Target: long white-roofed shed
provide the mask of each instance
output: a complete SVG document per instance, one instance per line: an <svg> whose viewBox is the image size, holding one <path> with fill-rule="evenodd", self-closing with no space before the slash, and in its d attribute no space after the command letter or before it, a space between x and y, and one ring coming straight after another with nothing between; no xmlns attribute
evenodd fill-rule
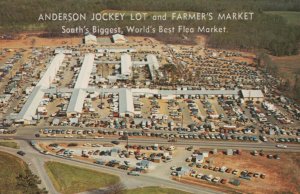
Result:
<svg viewBox="0 0 300 194"><path fill-rule="evenodd" d="M152 54L148 54L150 55L147 55L146 60L147 58L147 62L149 69L152 81L153 80L156 78L156 72L159 68L159 64L156 56Z"/></svg>
<svg viewBox="0 0 300 194"><path fill-rule="evenodd" d="M87 95L87 92L85 90L81 89L75 89L72 94L67 110L67 117L77 116L76 115L81 113L83 113L82 112L84 101Z"/></svg>
<svg viewBox="0 0 300 194"><path fill-rule="evenodd" d="M135 115L134 110L133 95L131 89L123 88L119 90L119 113L120 117L133 116Z"/></svg>
<svg viewBox="0 0 300 194"><path fill-rule="evenodd" d="M132 62L131 57L130 55L125 53L126 54L122 54L121 57L121 74L126 76L130 76L132 73Z"/></svg>
<svg viewBox="0 0 300 194"><path fill-rule="evenodd" d="M39 82L38 82L37 86L42 86L44 88L49 88L56 75L56 74L64 59L65 55L61 53L62 54L57 54L53 59L49 65L46 71L43 75Z"/></svg>
<svg viewBox="0 0 300 194"><path fill-rule="evenodd" d="M95 55L90 53L88 54L86 54L83 61L82 66L81 68L75 84L74 88L87 88L89 83L91 73L93 68L94 60Z"/></svg>
<svg viewBox="0 0 300 194"><path fill-rule="evenodd" d="M49 65L46 71L43 75L41 79L35 87L29 96L26 102L19 113L16 119L20 121L24 121L24 122L33 120L33 117L36 115L37 109L44 96L43 88L44 89L48 89L50 86L55 77L57 72L63 61L65 56L64 54L57 54L52 60Z"/></svg>
<svg viewBox="0 0 300 194"><path fill-rule="evenodd" d="M250 100L255 101L262 101L264 99L264 95L262 91L260 90L241 90L242 96L246 101Z"/></svg>
<svg viewBox="0 0 300 194"><path fill-rule="evenodd" d="M84 102L86 95L87 95L85 90L83 89L87 89L89 84L90 76L92 72L94 63L94 59L95 55L90 53L85 55L80 71L75 84L67 110L67 116L70 117L75 116L78 114L82 113L82 110Z"/></svg>

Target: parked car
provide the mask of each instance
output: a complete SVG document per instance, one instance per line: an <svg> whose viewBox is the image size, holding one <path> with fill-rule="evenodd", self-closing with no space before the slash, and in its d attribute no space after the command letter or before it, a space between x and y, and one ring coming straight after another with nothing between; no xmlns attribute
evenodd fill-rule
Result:
<svg viewBox="0 0 300 194"><path fill-rule="evenodd" d="M118 141L111 141L112 144L119 145L121 143Z"/></svg>
<svg viewBox="0 0 300 194"><path fill-rule="evenodd" d="M140 173L136 171L131 171L127 173L128 175L135 176L140 176Z"/></svg>
<svg viewBox="0 0 300 194"><path fill-rule="evenodd" d="M24 156L26 153L23 151L19 151L16 153L22 156Z"/></svg>

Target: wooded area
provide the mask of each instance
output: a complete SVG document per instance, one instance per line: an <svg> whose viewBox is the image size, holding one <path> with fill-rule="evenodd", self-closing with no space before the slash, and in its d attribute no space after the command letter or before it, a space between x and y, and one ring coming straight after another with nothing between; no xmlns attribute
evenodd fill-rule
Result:
<svg viewBox="0 0 300 194"><path fill-rule="evenodd" d="M225 48L230 48L246 50L250 50L260 48L269 50L272 55L280 56L285 55L293 55L298 53L299 42L300 38L300 26L288 24L284 17L277 15L270 15L263 12L266 11L300 11L300 1L296 0L276 0L275 4L273 0L245 0L241 1L237 0L184 0L167 0L163 1L159 0L125 0L68 0L64 1L54 0L5 0L0 2L0 33L17 33L25 31L46 31L53 36L62 36L60 26L74 27L80 25L91 26L96 24L92 21L64 22L38 22L38 17L40 13L63 12L91 13L100 12L104 10L143 11L174 11L172 10L203 12L215 12L213 13L236 11L253 11L255 14L253 21L220 21L216 20L210 21L156 21L148 20L141 22L134 22L129 20L114 22L97 22L97 25L104 27L111 27L133 25L139 26L146 25L159 26L157 25L172 26L184 25L193 27L201 25L211 26L216 25L226 25L229 30L228 33L224 33L218 34L214 33L208 34L208 43L210 47ZM165 35L154 34L152 35L158 38ZM140 35L150 35L141 33Z"/></svg>

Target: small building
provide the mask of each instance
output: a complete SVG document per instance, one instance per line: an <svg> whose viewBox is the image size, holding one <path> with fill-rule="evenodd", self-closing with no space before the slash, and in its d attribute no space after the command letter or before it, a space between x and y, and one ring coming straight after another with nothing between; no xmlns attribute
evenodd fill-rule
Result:
<svg viewBox="0 0 300 194"><path fill-rule="evenodd" d="M125 37L124 36L124 35L119 34L116 34L112 35L113 44L114 43L126 43L127 41Z"/></svg>
<svg viewBox="0 0 300 194"><path fill-rule="evenodd" d="M141 160L138 164L137 162L138 168L144 169L148 169L150 166L150 161L146 160Z"/></svg>
<svg viewBox="0 0 300 194"><path fill-rule="evenodd" d="M264 96L261 90L241 90L242 96L245 101L261 101L259 102L263 101L264 97Z"/></svg>
<svg viewBox="0 0 300 194"><path fill-rule="evenodd" d="M190 172L190 168L185 166L181 166L183 167L179 167L177 170L177 175L180 176L186 175Z"/></svg>
<svg viewBox="0 0 300 194"><path fill-rule="evenodd" d="M114 157L118 156L119 150L120 149L113 148L112 150L111 148L110 155L110 156Z"/></svg>
<svg viewBox="0 0 300 194"><path fill-rule="evenodd" d="M155 163L160 163L161 159L161 157L157 156L155 156L152 161Z"/></svg>
<svg viewBox="0 0 300 194"><path fill-rule="evenodd" d="M269 135L275 135L275 130L272 128L270 128L269 131Z"/></svg>
<svg viewBox="0 0 300 194"><path fill-rule="evenodd" d="M89 34L85 36L84 39L84 44L89 45L97 44L97 39L95 35Z"/></svg>
<svg viewBox="0 0 300 194"><path fill-rule="evenodd" d="M54 50L54 54L59 54L72 55L72 50L71 49L57 48Z"/></svg>
<svg viewBox="0 0 300 194"><path fill-rule="evenodd" d="M214 149L213 149L212 153L215 154L219 153L218 152L216 148Z"/></svg>
<svg viewBox="0 0 300 194"><path fill-rule="evenodd" d="M198 155L192 158L192 160L193 162L198 163L203 163L204 161L204 156L202 155Z"/></svg>
<svg viewBox="0 0 300 194"><path fill-rule="evenodd" d="M229 156L233 155L233 150L231 149L227 149L226 151L226 155L230 155Z"/></svg>
<svg viewBox="0 0 300 194"><path fill-rule="evenodd" d="M60 119L58 118L54 118L52 122L53 127L54 126L58 126L60 122Z"/></svg>
<svg viewBox="0 0 300 194"><path fill-rule="evenodd" d="M204 156L202 157L208 157L209 156L209 152L203 152L200 154Z"/></svg>
<svg viewBox="0 0 300 194"><path fill-rule="evenodd" d="M69 121L70 125L74 125L78 124L79 121L78 118L69 118Z"/></svg>

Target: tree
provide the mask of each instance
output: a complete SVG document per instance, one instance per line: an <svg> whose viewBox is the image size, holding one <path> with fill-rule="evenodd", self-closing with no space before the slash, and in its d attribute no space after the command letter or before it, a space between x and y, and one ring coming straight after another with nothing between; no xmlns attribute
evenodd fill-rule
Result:
<svg viewBox="0 0 300 194"><path fill-rule="evenodd" d="M120 183L117 183L108 187L105 192L105 194L123 194L125 191L125 185L123 183L119 182Z"/></svg>
<svg viewBox="0 0 300 194"><path fill-rule="evenodd" d="M27 170L26 168L25 173L22 173L17 176L17 188L24 192L22 193L40 194L44 194L49 193L44 189L39 189L38 186L41 182L38 177L38 176L33 174L28 168Z"/></svg>

